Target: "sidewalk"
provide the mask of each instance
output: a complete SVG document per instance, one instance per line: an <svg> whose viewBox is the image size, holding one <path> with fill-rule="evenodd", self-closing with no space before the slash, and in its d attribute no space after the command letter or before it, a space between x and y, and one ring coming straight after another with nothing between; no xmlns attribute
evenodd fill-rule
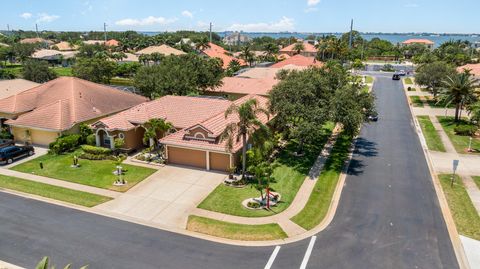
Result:
<svg viewBox="0 0 480 269"><path fill-rule="evenodd" d="M280 213L272 216L262 217L246 217L236 216L195 208L192 212L193 215L234 223L252 225L276 223L284 230L286 234L290 237L304 233L307 231L290 220L290 219L299 213L306 205L325 163L335 143L339 133L339 128L337 126L318 157L291 204L287 209Z"/></svg>

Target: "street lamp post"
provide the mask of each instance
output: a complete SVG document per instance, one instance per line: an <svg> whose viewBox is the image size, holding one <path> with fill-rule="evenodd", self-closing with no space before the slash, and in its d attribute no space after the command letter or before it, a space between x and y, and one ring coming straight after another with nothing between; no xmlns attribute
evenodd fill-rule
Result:
<svg viewBox="0 0 480 269"><path fill-rule="evenodd" d="M468 152L472 152L472 147L471 149L472 141L472 137L469 138L469 144L467 152L468 150Z"/></svg>

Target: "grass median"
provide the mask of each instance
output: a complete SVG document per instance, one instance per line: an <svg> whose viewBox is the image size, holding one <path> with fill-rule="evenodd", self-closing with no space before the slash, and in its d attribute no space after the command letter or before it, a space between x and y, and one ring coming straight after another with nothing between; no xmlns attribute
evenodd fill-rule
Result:
<svg viewBox="0 0 480 269"><path fill-rule="evenodd" d="M451 183L451 179L452 175L448 174L441 174L439 177L443 190L446 196L447 201L456 226L459 233L468 237L478 240L480 240L480 217L463 185L461 178L457 174L455 177L455 181L452 188Z"/></svg>
<svg viewBox="0 0 480 269"><path fill-rule="evenodd" d="M110 200L113 198L65 188L19 178L1 175L0 176L0 188L12 190L26 193L40 196L52 199L70 203L87 207L92 207Z"/></svg>
<svg viewBox="0 0 480 269"><path fill-rule="evenodd" d="M413 82L411 78L409 77L408 77L404 79L404 83L407 85L413 85Z"/></svg>
<svg viewBox="0 0 480 269"><path fill-rule="evenodd" d="M318 179L306 205L298 214L291 219L291 220L308 231L318 225L325 217L330 206L333 195L346 159L347 159L352 140L351 136L344 135L340 135L337 140L333 149Z"/></svg>
<svg viewBox="0 0 480 269"><path fill-rule="evenodd" d="M409 96L411 102L414 107L424 107L424 104L420 97L421 96Z"/></svg>
<svg viewBox="0 0 480 269"><path fill-rule="evenodd" d="M464 120L460 120L459 122L455 122L453 117L437 116L437 117L445 132L454 146L456 151L460 153L466 154L468 149L469 145L470 136L457 135L455 132L455 127L462 125L470 125L470 123ZM471 144L472 149L480 151L480 139L474 137Z"/></svg>
<svg viewBox="0 0 480 269"><path fill-rule="evenodd" d="M429 116L417 116L420 125L427 144L428 148L429 149L433 151L446 152L444 145L437 131L430 120Z"/></svg>
<svg viewBox="0 0 480 269"><path fill-rule="evenodd" d="M253 225L237 224L191 215L190 214L187 224L187 230L224 238L247 241L258 241L275 240L287 238L287 234L283 231L279 225L275 223L258 225Z"/></svg>

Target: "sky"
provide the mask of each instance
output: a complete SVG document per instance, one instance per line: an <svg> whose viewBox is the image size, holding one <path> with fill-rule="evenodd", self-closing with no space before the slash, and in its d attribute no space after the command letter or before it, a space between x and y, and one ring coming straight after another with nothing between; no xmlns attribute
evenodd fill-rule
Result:
<svg viewBox="0 0 480 269"><path fill-rule="evenodd" d="M480 8L479 0L321 0L243 0L239 1L217 0L69 0L56 1L51 0L10 0L2 2L0 13L0 29L7 29L7 23L13 29L34 30L37 23L39 30L70 31L103 31L103 23L107 23L107 30L165 31L188 30L207 31L209 22L213 22L213 31L278 32L282 31L311 32L345 32L349 30L350 19L354 19L354 30L365 32L423 32L446 33L480 33L480 24L477 19Z"/></svg>

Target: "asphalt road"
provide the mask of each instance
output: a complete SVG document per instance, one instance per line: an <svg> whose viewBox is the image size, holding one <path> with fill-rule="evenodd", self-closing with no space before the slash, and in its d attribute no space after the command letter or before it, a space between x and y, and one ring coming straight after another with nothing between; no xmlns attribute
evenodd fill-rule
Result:
<svg viewBox="0 0 480 269"><path fill-rule="evenodd" d="M380 119L377 123L366 124L361 133L335 218L329 227L319 234L309 257L307 268L443 268L454 269L458 267L418 138L415 133L404 95L401 88L401 82L393 81L388 77L379 77L375 85ZM265 268L274 247L240 247L224 245L172 233L3 193L0 193L0 259L21 266L32 268L41 257L47 255L59 266L72 262L75 268L88 263L91 268L177 268L182 269L197 268ZM299 268L303 260L311 238L298 242L282 246L271 268Z"/></svg>

